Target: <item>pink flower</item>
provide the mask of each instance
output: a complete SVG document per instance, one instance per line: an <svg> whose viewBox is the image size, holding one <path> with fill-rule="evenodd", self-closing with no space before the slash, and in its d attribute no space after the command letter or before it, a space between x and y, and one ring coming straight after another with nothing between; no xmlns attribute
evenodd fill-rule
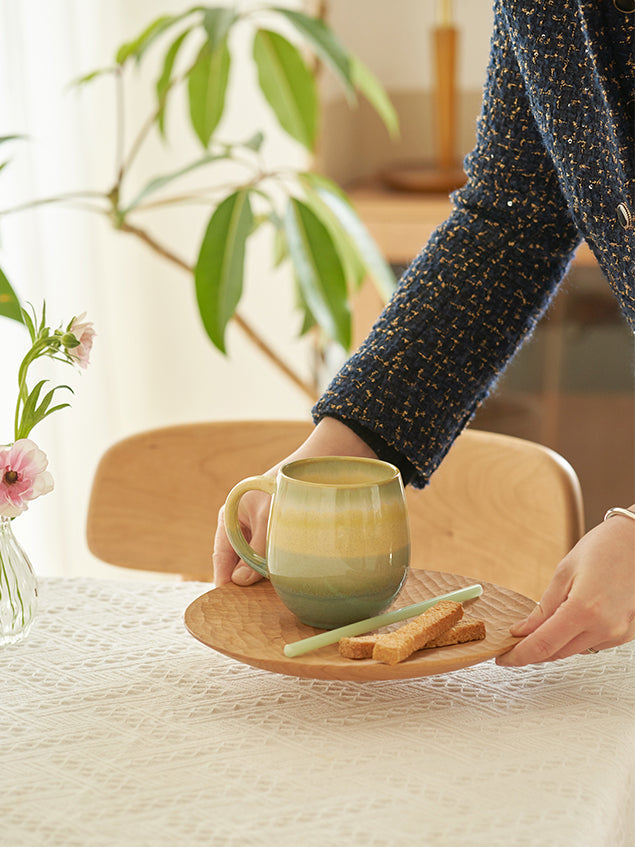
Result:
<svg viewBox="0 0 635 847"><path fill-rule="evenodd" d="M68 355L75 360L78 365L83 369L87 368L95 334L94 326L92 322L87 322L83 320L86 316L86 312L73 319L67 331L69 331L76 339L80 343L76 346L66 348Z"/></svg>
<svg viewBox="0 0 635 847"><path fill-rule="evenodd" d="M40 450L34 442L28 439L20 439L7 447L0 447L0 516L12 518L27 510L29 501L49 492L53 489L53 478L46 468L49 463L44 452Z"/></svg>

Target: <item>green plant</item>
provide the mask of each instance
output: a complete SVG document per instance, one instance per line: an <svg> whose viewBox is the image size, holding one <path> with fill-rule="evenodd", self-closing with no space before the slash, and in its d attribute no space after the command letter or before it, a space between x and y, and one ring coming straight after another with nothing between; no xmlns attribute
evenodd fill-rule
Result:
<svg viewBox="0 0 635 847"><path fill-rule="evenodd" d="M316 79L316 64L329 69L341 83L351 104L361 95L370 101L391 133L397 132L396 116L384 91L367 67L343 46L321 16L266 3L240 3L234 6L194 6L180 14L157 17L134 39L118 47L114 65L83 76L75 84L85 85L107 74L115 79L120 104L117 113L119 148L115 183L104 192L76 192L23 204L20 208L55 202L77 202L109 217L115 229L141 238L146 245L193 276L201 319L211 342L224 354L227 322L234 320L272 361L312 397L315 392L258 335L237 311L244 288L245 255L250 237L262 226L272 229L272 264L291 262L304 333L313 328L348 350L351 343L350 296L367 276L373 279L385 300L396 286L394 276L343 191L328 178L315 172L268 165L263 154L264 133L256 127L249 138L239 141L223 141L217 132L225 111L229 80L235 60L232 35L239 28L248 28L259 89L282 130L311 153L318 139L320 110ZM152 131L167 135L168 109L179 91L184 92L189 125L203 151L202 155L150 180L135 194L128 192L131 171ZM188 263L138 222L141 215L155 209L204 200L209 217L195 263ZM123 147L124 132L121 103L129 71L163 46L151 107L127 150ZM187 174L223 168L229 162L243 175L229 185L170 193ZM20 320L19 305L5 276L0 272L0 313Z"/></svg>

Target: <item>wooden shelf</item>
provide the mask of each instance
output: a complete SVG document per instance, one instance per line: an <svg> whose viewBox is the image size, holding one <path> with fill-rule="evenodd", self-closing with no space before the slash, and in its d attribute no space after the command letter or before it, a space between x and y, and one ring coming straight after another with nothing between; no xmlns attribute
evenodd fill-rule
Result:
<svg viewBox="0 0 635 847"><path fill-rule="evenodd" d="M429 238L434 229L449 216L452 206L447 196L395 191L372 185L349 188L347 192L357 211L389 262L396 264L408 263L418 254ZM574 265L585 267L596 267L596 260L584 242L575 254Z"/></svg>

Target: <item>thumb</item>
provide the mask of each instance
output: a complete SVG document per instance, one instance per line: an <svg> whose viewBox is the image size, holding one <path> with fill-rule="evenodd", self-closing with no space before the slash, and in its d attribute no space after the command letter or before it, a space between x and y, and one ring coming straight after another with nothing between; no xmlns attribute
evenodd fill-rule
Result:
<svg viewBox="0 0 635 847"><path fill-rule="evenodd" d="M517 637L523 637L535 631L549 616L545 612L539 601L534 608L525 619L514 624L510 628L511 635Z"/></svg>

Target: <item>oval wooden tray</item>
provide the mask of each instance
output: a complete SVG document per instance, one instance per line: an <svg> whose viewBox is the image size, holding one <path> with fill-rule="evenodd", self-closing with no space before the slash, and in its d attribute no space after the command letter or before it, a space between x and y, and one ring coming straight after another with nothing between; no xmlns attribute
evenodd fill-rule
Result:
<svg viewBox="0 0 635 847"><path fill-rule="evenodd" d="M487 637L477 642L419 651L403 662L393 666L382 664L371 659L352 660L341 657L336 644L295 658L287 658L283 652L284 644L314 635L321 631L303 624L283 606L269 582L264 580L249 587L241 587L231 584L214 589L197 598L186 609L184 618L186 627L195 638L217 651L246 664L283 674L309 678L360 681L415 678L442 673L477 664L506 652L520 639L510 637L509 626L524 617L536 606L534 601L509 589L489 583L484 583L482 596L464 604L465 616L485 620ZM463 576L431 571L411 570L407 581L394 606L401 607L469 585L480 580Z"/></svg>

